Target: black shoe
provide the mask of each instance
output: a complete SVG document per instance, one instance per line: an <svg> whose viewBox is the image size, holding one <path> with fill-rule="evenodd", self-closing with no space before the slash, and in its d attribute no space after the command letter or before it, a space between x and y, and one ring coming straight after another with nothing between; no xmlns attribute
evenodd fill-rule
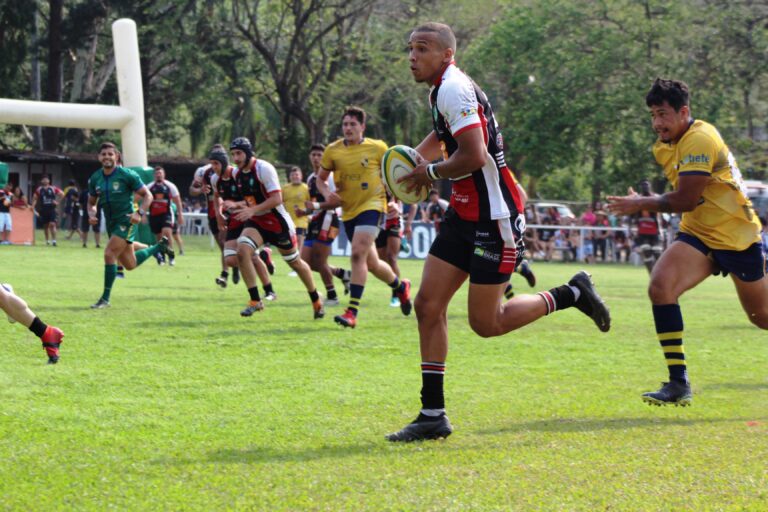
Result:
<svg viewBox="0 0 768 512"><path fill-rule="evenodd" d="M159 255L165 259L163 256L166 255L170 258L175 258L175 254L173 250L169 248L170 239L166 236L162 236L157 245L159 246Z"/></svg>
<svg viewBox="0 0 768 512"><path fill-rule="evenodd" d="M101 297L98 301L90 306L91 309L104 309L110 307L110 303L106 300L102 298Z"/></svg>
<svg viewBox="0 0 768 512"><path fill-rule="evenodd" d="M223 289L227 287L227 278L224 276L220 276L215 279L216 284Z"/></svg>
<svg viewBox="0 0 768 512"><path fill-rule="evenodd" d="M609 310L605 303L595 289L590 276L586 271L580 271L567 283L571 286L574 286L580 290L580 298L575 302L575 307L591 318L602 332L609 332L611 319Z"/></svg>
<svg viewBox="0 0 768 512"><path fill-rule="evenodd" d="M250 317L256 312L262 311L264 308L263 301L250 301L248 306L239 313L243 317Z"/></svg>
<svg viewBox="0 0 768 512"><path fill-rule="evenodd" d="M240 277L239 268L236 267L232 269L232 280L233 284L238 284L240 280Z"/></svg>
<svg viewBox="0 0 768 512"><path fill-rule="evenodd" d="M344 288L344 295L348 295L350 293L351 275L351 270L343 270L343 274L341 278L342 283Z"/></svg>
<svg viewBox="0 0 768 512"><path fill-rule="evenodd" d="M536 279L535 275L531 269L528 261L524 259L521 263L518 271L526 280L530 287L534 287L536 284Z"/></svg>
<svg viewBox="0 0 768 512"><path fill-rule="evenodd" d="M448 418L445 414L433 419L420 414L416 420L409 424L399 431L385 436L386 439L392 442L408 442L446 438L454 431Z"/></svg>
<svg viewBox="0 0 768 512"><path fill-rule="evenodd" d="M691 405L692 401L692 393L690 384L676 381L662 383L662 388L655 392L644 393L641 398L646 404L659 406L663 405L672 404L685 407Z"/></svg>

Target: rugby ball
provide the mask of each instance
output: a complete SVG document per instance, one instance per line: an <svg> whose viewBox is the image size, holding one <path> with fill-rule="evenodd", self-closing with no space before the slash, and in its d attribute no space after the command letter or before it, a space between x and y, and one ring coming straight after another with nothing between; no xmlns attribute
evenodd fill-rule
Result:
<svg viewBox="0 0 768 512"><path fill-rule="evenodd" d="M418 154L414 149L404 145L397 145L390 148L385 152L381 162L381 169L382 179L393 196L407 204L413 204L427 200L429 191L427 187L423 187L419 189L408 192L407 189L408 183L397 183L397 180L403 176L410 174L416 166Z"/></svg>
<svg viewBox="0 0 768 512"><path fill-rule="evenodd" d="M5 283L1 283L0 286L1 286L8 292L12 294L14 294L13 287L9 284ZM15 323L15 320L9 315L7 315L7 318L10 323Z"/></svg>

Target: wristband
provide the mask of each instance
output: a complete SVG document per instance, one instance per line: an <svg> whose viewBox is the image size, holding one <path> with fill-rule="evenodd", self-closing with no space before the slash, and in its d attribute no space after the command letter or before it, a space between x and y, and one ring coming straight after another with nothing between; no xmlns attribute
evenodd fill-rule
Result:
<svg viewBox="0 0 768 512"><path fill-rule="evenodd" d="M315 210L319 210L320 208L320 203L315 201L316 202L312 202L312 206Z"/></svg>
<svg viewBox="0 0 768 512"><path fill-rule="evenodd" d="M433 164L428 164L427 168L426 169L426 173L430 180L434 181L440 179L441 179L441 177L438 173L436 169L436 164L431 163Z"/></svg>
<svg viewBox="0 0 768 512"><path fill-rule="evenodd" d="M138 209L137 212L140 216L144 216L146 212L141 209Z"/></svg>

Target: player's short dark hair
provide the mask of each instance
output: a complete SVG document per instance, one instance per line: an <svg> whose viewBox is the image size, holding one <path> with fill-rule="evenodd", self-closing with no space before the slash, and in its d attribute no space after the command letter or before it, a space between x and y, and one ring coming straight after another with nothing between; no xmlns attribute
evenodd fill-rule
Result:
<svg viewBox="0 0 768 512"><path fill-rule="evenodd" d="M456 40L455 35L451 27L445 24L434 22L428 22L419 26L413 30L413 33L424 32L428 32L437 34L438 39L444 48L451 48L455 53L456 49Z"/></svg>
<svg viewBox="0 0 768 512"><path fill-rule="evenodd" d="M677 113L684 106L689 106L689 89L687 84L682 81L657 78L653 83L646 97L646 105L649 107L662 105L666 101Z"/></svg>
<svg viewBox="0 0 768 512"><path fill-rule="evenodd" d="M119 153L119 150L115 144L111 142L103 142L100 147L99 152L100 152L106 149L113 149L114 151Z"/></svg>
<svg viewBox="0 0 768 512"><path fill-rule="evenodd" d="M165 171L165 170L162 166L158 165L157 165L155 166L154 167L154 171L158 171L160 170Z"/></svg>
<svg viewBox="0 0 768 512"><path fill-rule="evenodd" d="M290 166L288 170L289 175L294 172L297 171L303 174L303 173L302 169L298 166Z"/></svg>
<svg viewBox="0 0 768 512"><path fill-rule="evenodd" d="M355 106L347 106L344 111L342 118L349 116L356 118L361 124L365 124L366 118L367 117L366 113L362 108Z"/></svg>
<svg viewBox="0 0 768 512"><path fill-rule="evenodd" d="M325 145L320 143L314 143L316 144L312 144L310 148L310 152L315 151L319 151L324 152L325 150Z"/></svg>

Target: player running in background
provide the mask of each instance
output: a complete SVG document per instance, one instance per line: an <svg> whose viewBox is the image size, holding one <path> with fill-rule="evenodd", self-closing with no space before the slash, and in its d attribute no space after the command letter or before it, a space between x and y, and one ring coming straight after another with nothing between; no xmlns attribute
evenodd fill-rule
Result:
<svg viewBox="0 0 768 512"><path fill-rule="evenodd" d="M98 158L103 167L93 173L88 182L89 199L88 208L89 222L93 225L98 224L97 211L97 202L104 213L109 240L104 250L104 286L102 295L97 302L90 306L94 309L102 309L110 306L111 290L117 275L117 265L118 261L127 270L132 270L157 253L167 251L168 239L164 237L155 245L136 251L133 244L138 225L153 201L152 195L135 172L118 165L119 151L113 143L107 141L101 145ZM134 211L134 193L143 199L138 211Z"/></svg>
<svg viewBox="0 0 768 512"><path fill-rule="evenodd" d="M227 152L222 145L216 143L210 151L209 160L216 163L209 163L200 167L196 171L189 189L190 195L196 197L203 194L205 199L209 230L216 241L221 253L221 275L216 279L216 283L225 288L229 277L228 268L225 262L223 253L226 234L224 230L219 230L214 199L214 188L210 179L215 175L220 175L222 169L226 169L229 165ZM239 282L239 270L234 266L232 280L235 285ZM214 170L213 165L217 165L218 171Z"/></svg>
<svg viewBox="0 0 768 512"><path fill-rule="evenodd" d="M336 322L345 327L356 327L360 303L369 271L376 277L397 292L402 313L407 316L411 312L410 281L406 279L401 281L388 264L380 260L374 246L374 242L384 224L386 205L385 189L380 176L380 163L387 146L383 141L364 137L366 113L358 107L347 107L342 116L342 138L329 145L325 150L321 162L322 168L317 174L317 185L320 193L332 204L340 203L344 229L351 246L351 278L349 306L343 314L335 317ZM332 172L337 189L334 193L327 184Z"/></svg>
<svg viewBox="0 0 768 512"><path fill-rule="evenodd" d="M641 210L632 216L632 221L637 227L637 234L634 240L635 250L642 256L643 262L650 274L656 262L662 253L661 228L660 216L658 212L646 210ZM643 180L640 185L640 195L647 197L653 196L649 180ZM637 194L630 186L629 195Z"/></svg>
<svg viewBox="0 0 768 512"><path fill-rule="evenodd" d="M239 282L239 275L237 247L237 240L241 235L244 223L234 218L232 212L225 208L224 204L234 204L243 200L234 177L237 171L235 167L228 164L228 159L224 160L215 148L211 155L210 165L215 173L209 178L214 195L214 212L216 216L219 231L223 234L224 242L223 254L226 266L233 268L233 284ZM270 300L275 300L277 296L273 288L266 265L259 257L253 256L252 261L257 274L263 286L265 299ZM226 274L216 278L216 283L222 288L226 288ZM258 303L259 309L263 307L263 303Z"/></svg>
<svg viewBox="0 0 768 512"><path fill-rule="evenodd" d="M179 212L178 217L179 224L183 222L181 211L181 199L177 187L171 182L165 179L165 171L163 167L157 165L154 169L154 181L149 189L153 197L149 212L149 225L158 242L164 237L169 240L167 251L162 251L157 253L158 264L163 265L165 261L165 252L168 254L168 262L171 267L175 264L175 256L171 240L173 235L173 228L176 223L172 209L172 204L175 203Z"/></svg>
<svg viewBox="0 0 768 512"><path fill-rule="evenodd" d="M290 167L288 178L289 182L283 191L284 206L295 226L298 247L302 249L308 226L308 220L307 216L301 214L305 207L305 204L310 198L308 187L303 181L303 176L301 168L297 166ZM289 276L296 276L295 271L290 271Z"/></svg>
<svg viewBox="0 0 768 512"><path fill-rule="evenodd" d="M0 307L6 314L10 323L19 322L41 339L42 345L48 356L48 364L56 364L59 360L60 355L59 348L61 343L63 342L64 334L59 328L47 325L40 320L30 309L24 300L15 294L11 285L7 284L0 284Z"/></svg>
<svg viewBox="0 0 768 512"><path fill-rule="evenodd" d="M415 302L422 360L421 409L417 419L398 432L386 436L392 442L434 439L451 435L452 427L446 415L443 384L448 347L447 307L456 292L469 277L468 312L470 326L481 337L500 336L557 311L574 306L593 320L603 332L610 328L609 313L593 286L587 272L579 272L566 284L535 295L518 295L506 302L502 301L504 289L522 254L522 239L525 223L522 201L511 172L505 163L501 133L487 97L474 82L457 68L454 62L456 40L450 26L429 22L412 31L408 44L410 69L416 81L431 86L429 98L434 128L415 149L422 157L412 173L398 181L411 183L411 188L430 187L435 179L448 178L453 180L451 204L423 268L421 285ZM441 163L429 163L442 158Z"/></svg>
<svg viewBox="0 0 768 512"><path fill-rule="evenodd" d="M668 367L669 379L658 391L643 394L642 399L651 405L689 405L692 399L683 344L684 332L682 315L678 299L686 291L693 288L714 273L730 274L743 308L751 322L762 329L768 329L768 279L765 274L765 258L762 253L760 236L761 222L753 210L735 159L716 128L709 123L693 119L690 108L688 85L681 81L658 78L646 96L646 104L650 110L653 130L659 135L653 147L653 155L675 190L658 196L644 196L636 194L609 197L609 209L618 215L629 215L645 210L659 212L680 212L682 216L679 234L656 263L651 274L649 292L657 336Z"/></svg>
<svg viewBox="0 0 768 512"><path fill-rule="evenodd" d="M256 273L252 259L262 245L269 243L277 248L288 265L297 272L308 292L313 309L314 318L318 319L324 316L323 304L315 286L309 266L301 259L292 222L284 207L280 184L275 168L269 163L253 156L253 147L246 137L237 137L230 146L233 159L238 168L234 178L243 201L233 204L225 204L226 208L232 212L237 220L244 222L242 234L238 239L238 260L243 279L247 284L250 297L249 305L241 312L241 316L250 316L261 308L259 295L255 280Z"/></svg>
<svg viewBox="0 0 768 512"><path fill-rule="evenodd" d="M397 276L400 277L400 271L398 263L398 257L401 249L403 232L402 213L403 208L402 203L387 192L386 195L387 200L384 229L381 229L375 241L376 250L380 260L386 262ZM400 303L397 290L392 288L392 294L390 300L390 307L399 307ZM410 225L417 212L417 208L410 208L408 223Z"/></svg>
<svg viewBox="0 0 768 512"><path fill-rule="evenodd" d="M43 176L41 180L41 184L35 191L33 195L32 206L34 212L39 200L39 221L43 225L46 245L57 246L56 238L58 215L57 208L58 202L63 196L63 191L57 187L51 185L50 180L48 176Z"/></svg>
<svg viewBox="0 0 768 512"><path fill-rule="evenodd" d="M301 250L301 258L307 262L312 270L319 273L326 289L326 298L323 305L330 306L336 306L340 304L333 280L334 275L341 280L344 287L344 294L349 294L351 272L340 267L334 267L328 264L328 260L331 250L331 246L338 234L340 222L336 210L339 205L329 203L317 188L317 173L321 168L320 164L325 147L321 144L316 144L311 147L309 157L313 170L307 180L307 184L310 198L305 204L305 209L297 211L299 215L309 217L307 235ZM336 191L332 176L328 180L329 190Z"/></svg>

